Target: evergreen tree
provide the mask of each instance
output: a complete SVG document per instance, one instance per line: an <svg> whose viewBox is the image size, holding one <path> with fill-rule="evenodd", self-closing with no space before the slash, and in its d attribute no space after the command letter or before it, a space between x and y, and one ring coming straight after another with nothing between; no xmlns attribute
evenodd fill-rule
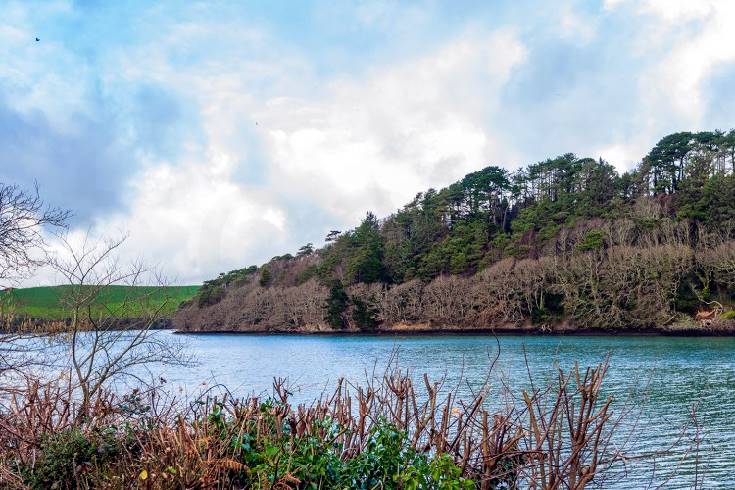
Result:
<svg viewBox="0 0 735 490"><path fill-rule="evenodd" d="M384 248L384 242L380 232L379 223L374 213L368 212L366 217L360 225L351 236L352 246L351 256L348 262L348 276L352 282L360 282L369 283L381 281L387 279L383 262Z"/></svg>
<svg viewBox="0 0 735 490"><path fill-rule="evenodd" d="M270 267L268 265L264 265L261 270L261 274L260 278L259 283L261 287L267 287L271 284L272 280L272 275Z"/></svg>
<svg viewBox="0 0 735 490"><path fill-rule="evenodd" d="M346 324L345 314L349 306L349 297L343 285L340 281L334 281L330 288L329 295L326 301L325 310L325 319L330 325L336 328L344 328Z"/></svg>

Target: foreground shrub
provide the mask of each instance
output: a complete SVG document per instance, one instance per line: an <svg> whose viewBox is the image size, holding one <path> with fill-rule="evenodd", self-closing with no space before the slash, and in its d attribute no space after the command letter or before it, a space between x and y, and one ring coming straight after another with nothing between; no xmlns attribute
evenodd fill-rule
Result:
<svg viewBox="0 0 735 490"><path fill-rule="evenodd" d="M605 472L623 458L623 448L609 444L627 411L613 416L610 399L603 400L599 394L608 364L604 363L594 369L561 371L546 388L520 392L517 402L492 411L489 386L481 387L470 400L461 400L456 391L444 389L441 382L432 383L425 375L419 390L408 373L392 370L360 387L340 381L334 392L310 405L293 405L284 381L276 379L272 398L205 397L188 404L167 401L161 392L137 393L132 411L130 397L120 399L106 392L92 401L90 416L76 418L72 394L33 382L12 396L12 402L0 411L0 480L3 488L202 488L315 489L319 488L482 489L531 487L542 489L565 488L582 489L606 476Z"/></svg>
<svg viewBox="0 0 735 490"><path fill-rule="evenodd" d="M93 473L101 467L111 464L115 457L119 455L121 450L120 441L116 438L114 429L110 428L92 434L84 432L78 428L72 427L59 432L45 435L41 439L40 453L34 464L25 468L24 478L30 488L47 489L70 489L84 487L97 478Z"/></svg>

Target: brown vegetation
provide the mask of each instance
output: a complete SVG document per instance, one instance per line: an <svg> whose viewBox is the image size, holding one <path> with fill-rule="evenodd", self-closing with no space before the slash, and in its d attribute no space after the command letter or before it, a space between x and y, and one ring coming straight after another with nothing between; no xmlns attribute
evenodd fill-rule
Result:
<svg viewBox="0 0 735 490"><path fill-rule="evenodd" d="M374 330L389 330L397 326L429 325L436 329L521 329L533 325L539 331L563 329L652 330L671 331L667 326L682 319L682 312L694 318L698 310L729 300L728 292L735 287L735 241L724 238L730 235L693 230L681 223L665 223L645 233L631 231L634 226L631 221L623 220L603 228L606 246L602 249L581 253L574 247L586 229L561 233L556 254L525 259L505 258L473 275L441 275L427 283L416 279L397 285L359 283L345 288L353 303L345 310L346 330L366 329L354 318L356 301L365 305L374 322ZM185 305L174 317L173 326L183 330L284 331L333 331L325 319L324 306L330 290L313 279L301 285L263 287L253 278L248 284L229 290L220 303L202 308L194 304ZM681 306L680 300L685 293L691 306Z"/></svg>
<svg viewBox="0 0 735 490"><path fill-rule="evenodd" d="M294 488L346 486L355 478L373 479L400 488L470 488L523 487L539 489L584 489L594 482L602 484L614 476L608 471L625 458L625 447L612 444L613 433L621 431L621 420L631 415L623 407L614 414L610 399L603 399L600 392L607 367L605 362L594 368L559 371L551 385L522 392L516 403L509 397L500 409L490 410L487 403L499 396L484 385L469 400L462 400L455 391L426 377L417 385L408 373L393 369L359 387L340 380L334 392L309 405L292 406L284 380L275 380L272 399L201 398L188 405L165 399L158 390L119 397L106 390L98 391L80 418L80 405L63 380L44 384L30 377L14 390L3 392L0 419L0 480L5 488L129 488L138 485L145 488ZM376 461L374 468L366 461Z"/></svg>

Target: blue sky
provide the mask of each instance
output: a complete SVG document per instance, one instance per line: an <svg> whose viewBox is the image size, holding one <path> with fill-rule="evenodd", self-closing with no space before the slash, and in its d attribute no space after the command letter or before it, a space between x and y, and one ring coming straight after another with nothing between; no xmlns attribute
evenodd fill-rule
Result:
<svg viewBox="0 0 735 490"><path fill-rule="evenodd" d="M735 3L727 0L669 0L414 2L134 2L72 1L0 2L0 181L30 186L36 179L46 200L75 211L71 233L128 234L127 255L147 257L181 283L199 282L221 271L265 261L310 241L320 245L327 230L353 227L368 209L385 216L427 187L440 187L490 163L512 168L562 153L605 158L622 170L631 167L663 135L677 130L730 129L735 101ZM55 280L39 273L30 284Z"/></svg>

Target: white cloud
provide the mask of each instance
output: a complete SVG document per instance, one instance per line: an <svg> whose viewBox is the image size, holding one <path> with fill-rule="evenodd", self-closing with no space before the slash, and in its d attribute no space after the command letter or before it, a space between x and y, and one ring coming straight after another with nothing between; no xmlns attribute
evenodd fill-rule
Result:
<svg viewBox="0 0 735 490"><path fill-rule="evenodd" d="M674 23L701 18L710 14L714 11L728 3L730 0L617 0L605 0L605 7L610 10L623 6L635 8L638 12L653 14L668 23Z"/></svg>
<svg viewBox="0 0 735 490"><path fill-rule="evenodd" d="M96 226L97 233L112 235L124 229L129 235L130 248L143 254L147 259L160 266L180 282L191 282L219 271L229 264L245 265L249 257L263 255L263 245L276 246L281 244L286 232L283 211L268 201L261 191L249 189L232 181L232 166L226 155L211 155L208 163L180 163L175 166L162 164L147 170L136 178L131 187L130 207L123 213L107 218Z"/></svg>
<svg viewBox="0 0 735 490"><path fill-rule="evenodd" d="M504 152L485 129L485 119L498 111L498 96L513 67L523 60L524 49L509 31L487 35L468 33L423 58L392 67L376 69L364 80L343 78L330 82L318 97L308 98L271 97L259 102L234 74L220 73L186 79L202 107L202 125L207 137L207 164L200 166L168 167L163 177L160 170L152 170L153 182L171 182L170 191L159 194L154 183L137 189L128 218L133 236L140 234L146 240L177 252L171 263L187 269L193 264L196 275L210 273L216 265L245 263L274 253L273 235L293 246L306 238L287 235L296 224L279 203L282 196L314 204L334 218L334 227L353 226L368 208L383 215L408 201L419 190L450 182ZM240 142L238 128L255 120L265 140L268 181L253 200L233 178L239 163L249 164ZM217 176L200 178L206 166ZM161 224L180 233L161 232ZM267 241L270 251L256 250ZM152 179L148 174L138 180Z"/></svg>
<svg viewBox="0 0 735 490"><path fill-rule="evenodd" d="M558 17L558 24L555 22L551 24L555 26L559 36L563 39L573 40L582 44L587 43L594 39L598 32L597 20L591 16L580 13L572 4L565 2L555 2L551 8L555 9Z"/></svg>
<svg viewBox="0 0 735 490"><path fill-rule="evenodd" d="M668 45L660 61L652 65L640 79L640 88L644 95L642 99L648 106L647 111L652 119L648 124L656 124L663 110L670 109L678 124L695 128L701 125L704 108L702 85L714 68L723 63L735 61L735 31L731 28L735 23L735 2L728 0L649 0L631 3L621 0L607 1L610 8L635 6L634 12L652 18L653 25L646 25L639 41L643 48L651 42L646 32L654 31Z"/></svg>
<svg viewBox="0 0 735 490"><path fill-rule="evenodd" d="M276 181L324 208L344 222L353 222L368 209L384 215L404 203L418 191L428 187L444 185L494 159L511 156L493 137L487 126L488 121L499 116L499 96L514 67L524 60L525 49L511 32L503 31L487 35L468 33L420 59L371 71L364 80L342 79L332 82L322 97L310 100L287 98L273 100L263 109L261 117L268 132L268 143L272 158L272 173Z"/></svg>
<svg viewBox="0 0 735 490"><path fill-rule="evenodd" d="M613 158L626 158L629 163L638 160L657 139L670 132L685 130L711 129L706 118L707 100L706 83L716 68L725 64L735 62L735 32L732 28L735 23L735 2L728 0L647 0L643 1L621 0L606 0L605 5L608 10L624 11L638 20L637 37L634 41L634 47L639 57L650 60L636 76L638 88L638 102L631 114L639 128L634 138L627 142L600 149Z"/></svg>
<svg viewBox="0 0 735 490"><path fill-rule="evenodd" d="M151 167L140 174L130 183L129 202L126 211L100 218L90 229L95 239L128 236L120 254L124 262L140 258L149 266L164 272L168 280L177 283L196 283L226 269L248 265L253 257L261 258L267 255L270 249L284 246L283 240L287 233L284 212L275 205L270 203L262 190L249 189L232 181L233 166L226 155L210 155L210 162L196 163L192 161L180 162L175 166L164 163ZM62 280L49 270L44 270L25 283L31 285ZM70 242L79 244L87 229L73 229ZM61 247L51 238L51 247L59 253Z"/></svg>
<svg viewBox="0 0 735 490"><path fill-rule="evenodd" d="M615 165L619 172L623 172L630 169L633 163L638 162L650 149L650 142L638 137L627 143L616 143L602 146L593 150L589 153L591 157L598 158L602 158L608 162Z"/></svg>
<svg viewBox="0 0 735 490"><path fill-rule="evenodd" d="M178 161L157 161L142 153L136 157L146 163L129 183L127 205L123 211L99 218L93 230L98 235L130 234L127 247L159 265L180 282L196 282L228 269L261 262L273 255L283 253L312 238L292 233L299 226L287 203L304 202L326 214L333 228L353 227L369 208L382 216L405 204L418 191L450 182L500 156L512 157L487 129L488 120L500 118L499 96L513 69L524 60L525 49L511 31L467 32L420 58L372 70L363 78L340 76L327 81L321 88L298 97L303 88L291 88L300 83L312 88L310 67L287 53L274 51L269 59L242 59L238 66L220 64L217 56L210 60L208 70L175 66L169 53L192 41L177 28L176 45L164 44L154 49L147 46L119 58L120 76L106 74L109 85L157 82L173 91L197 108L202 141L180 142L184 151ZM272 79L276 88L264 92L256 87L261 82L254 72ZM259 164L263 166L261 179L241 178ZM199 41L207 29L202 27L189 31ZM314 230L318 238L324 230Z"/></svg>
<svg viewBox="0 0 735 490"><path fill-rule="evenodd" d="M645 90L650 94L654 104L671 104L675 113L691 127L697 127L701 124L704 111L703 82L719 64L735 60L735 33L732 28L735 21L735 3L728 1L696 2L675 2L671 4L649 0L647 7L667 23L671 24L673 28L679 28L681 22L697 20L699 24L694 35L678 39L669 53L642 81Z"/></svg>
<svg viewBox="0 0 735 490"><path fill-rule="evenodd" d="M354 7L357 20L365 26L372 27L377 27L392 32L410 29L427 21L431 10L430 6L419 4L413 5L403 4L396 2L384 0L371 0L360 2Z"/></svg>

